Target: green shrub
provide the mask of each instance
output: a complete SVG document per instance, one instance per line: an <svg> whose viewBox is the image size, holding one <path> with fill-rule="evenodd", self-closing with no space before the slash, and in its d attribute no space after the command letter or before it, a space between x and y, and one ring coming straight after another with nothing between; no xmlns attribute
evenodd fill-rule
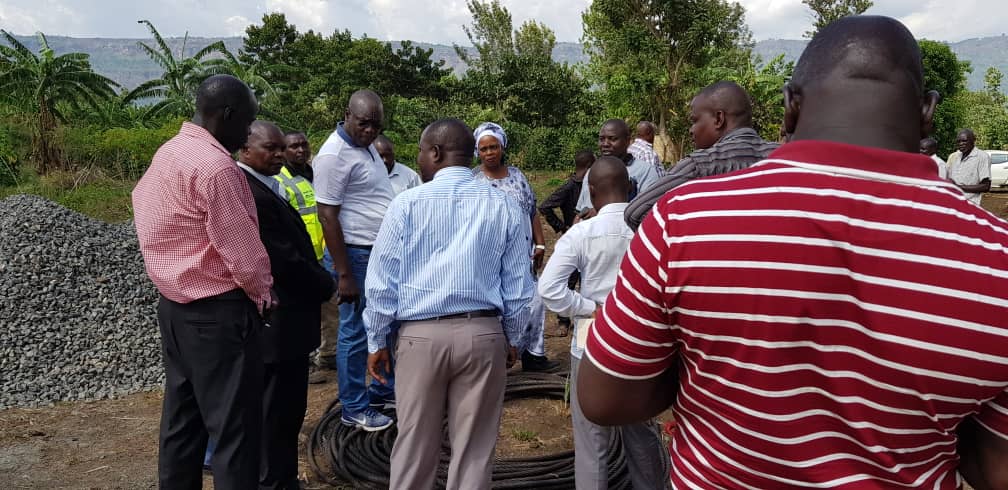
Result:
<svg viewBox="0 0 1008 490"><path fill-rule="evenodd" d="M131 180L139 178L147 168L156 150L166 141L177 134L184 118L174 118L166 121L159 126L151 128L141 126L103 129L92 126L72 125L62 126L58 134L59 144L68 168L79 168L98 167L114 178Z"/></svg>

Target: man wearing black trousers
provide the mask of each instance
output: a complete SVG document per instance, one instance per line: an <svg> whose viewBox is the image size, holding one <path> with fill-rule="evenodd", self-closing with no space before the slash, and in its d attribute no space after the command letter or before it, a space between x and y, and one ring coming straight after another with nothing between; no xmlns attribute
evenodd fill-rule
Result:
<svg viewBox="0 0 1008 490"><path fill-rule="evenodd" d="M298 474L298 438L307 406L309 355L320 344L320 326L321 304L332 296L334 285L331 275L318 263L310 237L298 212L289 204L279 182L274 177L284 165L284 134L272 123L257 121L252 124L248 141L240 151L238 165L243 170L255 202L259 223L259 234L270 258L275 290L281 304L270 318L261 338L264 364L263 424L259 489L299 489Z"/></svg>
<svg viewBox="0 0 1008 490"><path fill-rule="evenodd" d="M196 490L202 487L201 462L208 435L219 442L213 458L215 488L222 490L254 488L258 480L263 366L259 343L263 320L276 305L266 250L257 235L256 209L247 183L230 155L246 143L250 125L258 113L258 105L250 89L234 76L220 75L206 79L197 90L193 120L184 122L178 134L160 148L132 193L135 227L147 274L159 291L158 320L161 335L165 383L158 453L158 476L160 489Z"/></svg>

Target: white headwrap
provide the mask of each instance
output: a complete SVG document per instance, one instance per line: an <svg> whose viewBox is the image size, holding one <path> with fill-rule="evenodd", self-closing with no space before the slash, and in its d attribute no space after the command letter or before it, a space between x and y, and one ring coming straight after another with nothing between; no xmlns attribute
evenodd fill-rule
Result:
<svg viewBox="0 0 1008 490"><path fill-rule="evenodd" d="M492 136L497 139L503 149L507 148L507 137L505 132L501 126L492 122L484 122L477 127L473 133L477 146L480 139L487 135ZM474 153L478 157L478 148Z"/></svg>

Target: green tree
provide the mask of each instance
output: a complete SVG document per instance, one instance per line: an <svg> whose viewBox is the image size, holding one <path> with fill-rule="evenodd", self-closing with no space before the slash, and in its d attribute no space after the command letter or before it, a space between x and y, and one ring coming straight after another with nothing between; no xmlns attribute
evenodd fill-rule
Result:
<svg viewBox="0 0 1008 490"><path fill-rule="evenodd" d="M593 82L602 88L604 104L608 113L616 117L646 119L658 122L660 133L685 134L689 101L700 87L704 77L697 72L716 63L736 69L739 63L747 63L752 44L751 35L744 21L744 9L738 3L725 0L645 0L626 3L621 0L594 0L582 16L584 27L583 43L590 58L588 72ZM676 157L683 149L680 144L672 153Z"/></svg>
<svg viewBox="0 0 1008 490"><path fill-rule="evenodd" d="M155 101L147 110L148 117L181 116L192 114L195 109L194 103L196 89L208 76L227 72L227 62L223 57L229 54L222 40L206 46L189 57L184 57L189 34L185 35L177 57L149 20L141 20L137 22L146 25L154 38L156 49L144 42L137 43L163 71L161 77L142 83L127 94L125 100L129 102L144 100ZM209 56L216 53L219 57L212 60Z"/></svg>
<svg viewBox="0 0 1008 490"><path fill-rule="evenodd" d="M972 69L969 62L959 61L948 45L940 42L923 39L918 41L922 56L924 79L924 90L937 90L942 98L935 112L932 136L938 141L938 153L944 156L954 151L954 143L956 130L963 126L962 111L954 102L960 94L965 92L966 76Z"/></svg>
<svg viewBox="0 0 1008 490"><path fill-rule="evenodd" d="M494 73L498 73L500 69L501 59L504 55L514 53L514 40L512 32L512 18L509 11L496 0L485 2L478 0L467 0L466 4L473 18L472 26L463 26L463 30L476 51L478 56L473 56L465 49L455 45L454 49L460 58L471 67Z"/></svg>
<svg viewBox="0 0 1008 490"><path fill-rule="evenodd" d="M467 3L474 20L472 26L465 26L464 30L472 43L478 56L472 56L456 45L456 50L471 67L461 82L466 101L490 106L503 115L503 121L530 125L556 127L568 124L570 118L580 107L588 86L573 67L555 62L552 58L552 51L556 41L553 31L543 24L535 21L528 21L514 31L510 12L496 0L485 2L474 0Z"/></svg>
<svg viewBox="0 0 1008 490"><path fill-rule="evenodd" d="M65 122L64 109L78 110L84 105L97 109L102 102L114 98L117 85L114 81L94 72L86 53L69 53L57 56L50 47L44 34L38 33L40 49L38 55L29 50L8 32L0 29L0 33L8 45L0 45L0 59L4 60L0 66L3 70L0 74L0 95L28 114L33 121L32 157L38 164L39 172L44 173L60 167L59 150L53 143L54 133L60 122Z"/></svg>
<svg viewBox="0 0 1008 490"><path fill-rule="evenodd" d="M863 14L868 8L873 6L873 0L802 0L802 3L809 7L812 11L814 18L812 30L806 32L804 36L811 39L819 30L828 25L834 21L847 16Z"/></svg>
<svg viewBox="0 0 1008 490"><path fill-rule="evenodd" d="M1001 89L1003 78L1003 74L996 68L992 66L985 73L985 83L984 90L997 105L1004 105L1007 99Z"/></svg>

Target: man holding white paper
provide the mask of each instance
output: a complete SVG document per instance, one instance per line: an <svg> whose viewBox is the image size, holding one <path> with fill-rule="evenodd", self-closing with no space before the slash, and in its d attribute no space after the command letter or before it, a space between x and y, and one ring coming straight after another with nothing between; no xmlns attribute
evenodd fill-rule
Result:
<svg viewBox="0 0 1008 490"><path fill-rule="evenodd" d="M568 316L575 320L575 329L571 349L571 405L575 450L575 483L578 490L594 489L603 490L608 489L607 459L606 455L612 429L621 430L634 488L667 489L668 472L660 470L669 466L655 423L649 422L615 428L596 425L584 417L577 401L576 378L587 331L596 310L605 300L615 283L620 264L634 233L624 222L623 217L631 184L625 164L615 157L603 156L596 161L587 179L592 205L598 212L596 217L575 224L559 239L540 279L538 289L546 307L562 316ZM568 277L576 270L581 273L582 282L580 294L568 288Z"/></svg>

